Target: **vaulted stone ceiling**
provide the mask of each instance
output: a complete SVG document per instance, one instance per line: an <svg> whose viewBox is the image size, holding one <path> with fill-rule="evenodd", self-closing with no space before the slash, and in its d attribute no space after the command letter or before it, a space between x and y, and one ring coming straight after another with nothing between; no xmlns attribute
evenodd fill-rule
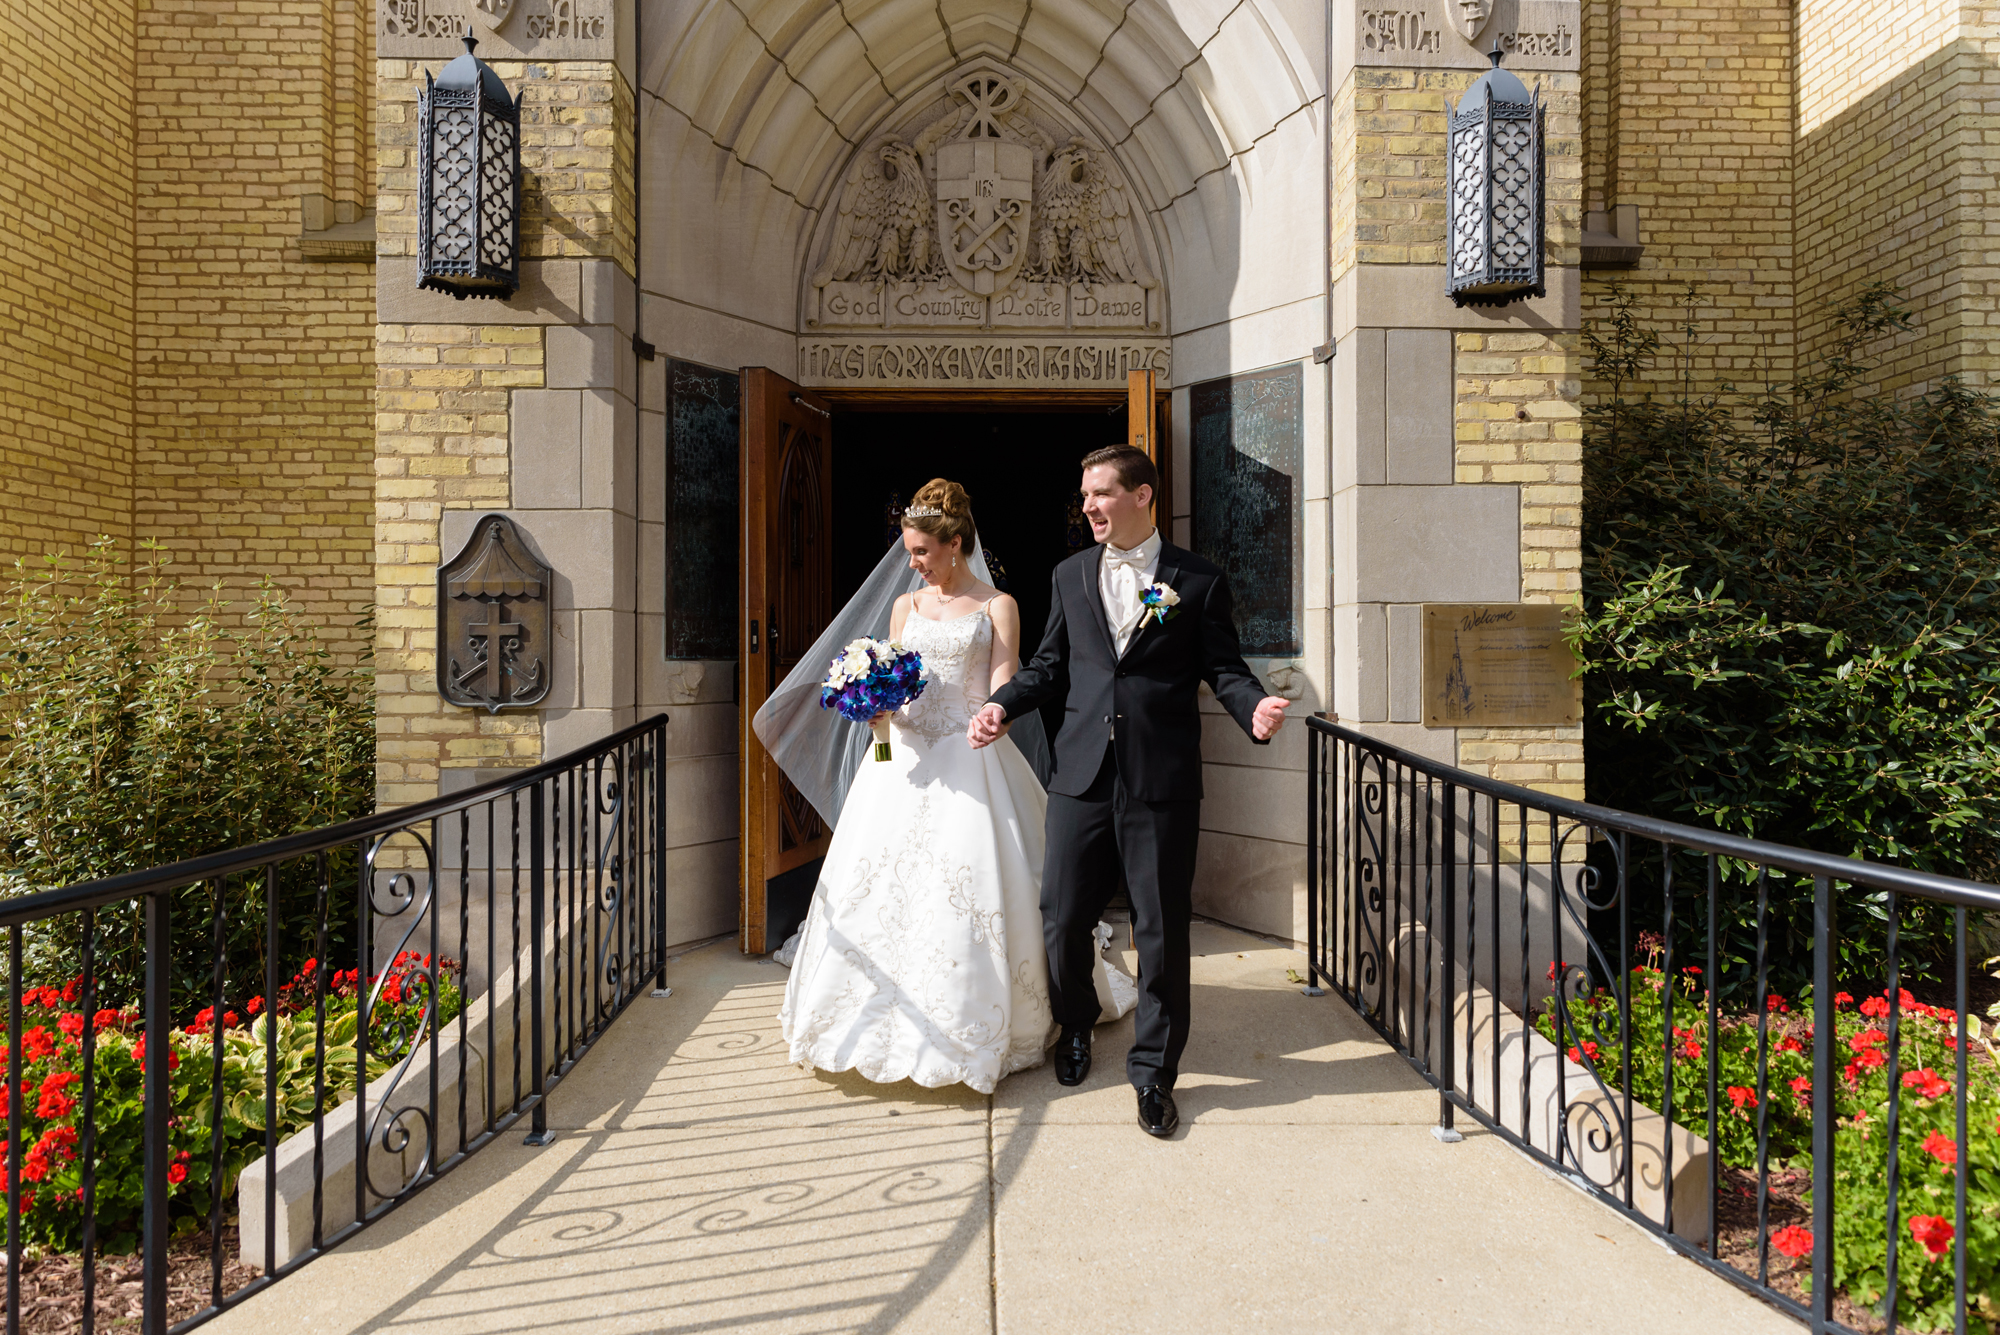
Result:
<svg viewBox="0 0 2000 1335"><path fill-rule="evenodd" d="M766 271L754 285L774 299L771 269L787 276L785 303L759 299L754 320L777 328L794 324L790 301L816 216L825 209L852 157L900 105L941 88L944 76L978 58L1001 62L1089 126L1122 163L1170 256L1170 284L1195 266L1235 268L1254 228L1246 219L1261 192L1308 211L1286 225L1309 236L1318 260L1321 5L1315 0L654 0L645 8L640 83L646 102L644 179L650 228L661 218L676 232L657 287L718 311L743 311L742 262ZM1239 294L1220 291L1175 314L1174 325L1225 317Z"/></svg>

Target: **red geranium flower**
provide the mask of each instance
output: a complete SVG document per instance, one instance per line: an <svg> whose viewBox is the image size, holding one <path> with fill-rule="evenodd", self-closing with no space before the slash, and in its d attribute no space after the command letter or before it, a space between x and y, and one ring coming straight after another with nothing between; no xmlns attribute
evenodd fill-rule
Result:
<svg viewBox="0 0 2000 1335"><path fill-rule="evenodd" d="M1911 1218L1910 1227L1915 1240L1924 1246L1931 1259L1937 1258L1949 1251L1955 1234L1954 1224L1942 1216L1930 1215L1919 1215Z"/></svg>
<svg viewBox="0 0 2000 1335"><path fill-rule="evenodd" d="M1901 1076L1901 1082L1905 1087L1914 1088L1925 1098L1938 1098L1951 1093L1951 1085L1932 1069L1926 1067L1918 1070L1906 1072Z"/></svg>
<svg viewBox="0 0 2000 1335"><path fill-rule="evenodd" d="M261 1013L264 1007L263 999L258 996L252 996L247 1002L245 1008L247 1013L253 1017Z"/></svg>
<svg viewBox="0 0 2000 1335"><path fill-rule="evenodd" d="M57 1154L65 1160L74 1159L78 1133L73 1127L63 1126L50 1127L44 1134L35 1147L35 1151L47 1156L52 1153Z"/></svg>
<svg viewBox="0 0 2000 1335"><path fill-rule="evenodd" d="M1813 1236L1810 1230L1798 1225L1790 1225L1771 1234L1771 1243L1781 1254L1795 1259L1809 1254L1813 1247Z"/></svg>
<svg viewBox="0 0 2000 1335"><path fill-rule="evenodd" d="M167 1176L170 1184L177 1185L184 1181L187 1175L187 1169L180 1163L170 1164L167 1170Z"/></svg>
<svg viewBox="0 0 2000 1335"><path fill-rule="evenodd" d="M1809 1076L1798 1076L1789 1081L1789 1086L1798 1100L1803 1104L1809 1103L1812 1095L1812 1084Z"/></svg>
<svg viewBox="0 0 2000 1335"><path fill-rule="evenodd" d="M1884 998L1871 996L1863 1001L1860 1005L1861 1014L1874 1018L1880 1018L1885 1017L1889 1014L1890 1008L1888 1001Z"/></svg>
<svg viewBox="0 0 2000 1335"><path fill-rule="evenodd" d="M1787 1035L1779 1040L1775 1047L1777 1052L1791 1052L1802 1053L1804 1049L1802 1044L1794 1037Z"/></svg>
<svg viewBox="0 0 2000 1335"><path fill-rule="evenodd" d="M24 1032L22 1039L22 1056L24 1061L31 1062L40 1060L53 1054L57 1047L57 1040L44 1028L37 1026Z"/></svg>
<svg viewBox="0 0 2000 1335"><path fill-rule="evenodd" d="M77 1098L62 1093L63 1088L81 1079L73 1072L59 1071L53 1073L44 1081L40 1095L35 1107L37 1117L52 1118L67 1116L76 1106Z"/></svg>
<svg viewBox="0 0 2000 1335"><path fill-rule="evenodd" d="M123 1024L124 1018L122 1013L113 1009L102 1009L97 1012L93 1018L94 1028L100 1032L108 1028L115 1028Z"/></svg>
<svg viewBox="0 0 2000 1335"><path fill-rule="evenodd" d="M1754 1090L1747 1087L1729 1086L1726 1092L1736 1109L1741 1110L1747 1107L1756 1107L1758 1103L1757 1097Z"/></svg>
<svg viewBox="0 0 2000 1335"><path fill-rule="evenodd" d="M59 1030L66 1036L73 1039L79 1039L86 1027L86 1021L82 1015L74 1013L65 1013L59 1017L57 1022Z"/></svg>
<svg viewBox="0 0 2000 1335"><path fill-rule="evenodd" d="M1837 992L1834 999L1837 1007L1844 1007L1853 1003L1853 998L1849 993L1843 992Z"/></svg>
<svg viewBox="0 0 2000 1335"><path fill-rule="evenodd" d="M74 1004L80 996L82 989L82 981L80 977L72 980L63 987L61 994L63 1001L67 1004Z"/></svg>
<svg viewBox="0 0 2000 1335"><path fill-rule="evenodd" d="M1940 1164L1955 1171L1955 1165L1958 1159L1958 1148L1955 1140L1946 1137L1934 1129L1922 1143L1922 1149L1937 1159Z"/></svg>

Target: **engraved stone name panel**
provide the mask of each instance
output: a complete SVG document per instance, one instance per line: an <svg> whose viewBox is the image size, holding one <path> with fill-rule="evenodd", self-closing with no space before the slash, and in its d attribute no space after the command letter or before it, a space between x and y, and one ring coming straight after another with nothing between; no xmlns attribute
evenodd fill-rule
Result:
<svg viewBox="0 0 2000 1335"><path fill-rule="evenodd" d="M1575 0L1357 0L1354 57L1358 65L1412 68L1487 68L1487 55L1496 40L1506 55L1506 67L1517 70L1576 71L1579 67L1580 4Z"/></svg>
<svg viewBox="0 0 2000 1335"><path fill-rule="evenodd" d="M1581 683L1571 677L1577 665L1561 631L1572 609L1560 604L1424 604L1423 613L1422 677L1424 692L1424 724L1433 727L1494 726L1567 726L1580 722Z"/></svg>
<svg viewBox="0 0 2000 1335"><path fill-rule="evenodd" d="M799 383L812 386L996 389L1016 388L1123 389L1132 370L1154 370L1162 385L1169 384L1170 348L1164 340L975 339L830 336L800 340Z"/></svg>
<svg viewBox="0 0 2000 1335"><path fill-rule="evenodd" d="M464 53L462 39L468 32L479 40L478 56L487 61L518 59L561 60L610 60L615 58L613 0L377 0L377 52L384 59L448 60Z"/></svg>

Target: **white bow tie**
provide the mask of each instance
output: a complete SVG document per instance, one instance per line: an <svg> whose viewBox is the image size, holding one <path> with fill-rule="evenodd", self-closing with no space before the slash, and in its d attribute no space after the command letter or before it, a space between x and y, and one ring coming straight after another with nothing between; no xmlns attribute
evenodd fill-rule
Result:
<svg viewBox="0 0 2000 1335"><path fill-rule="evenodd" d="M1128 551L1114 548L1107 545L1105 549L1105 559L1113 565L1129 567L1135 570L1141 570L1145 563L1145 554L1142 546Z"/></svg>

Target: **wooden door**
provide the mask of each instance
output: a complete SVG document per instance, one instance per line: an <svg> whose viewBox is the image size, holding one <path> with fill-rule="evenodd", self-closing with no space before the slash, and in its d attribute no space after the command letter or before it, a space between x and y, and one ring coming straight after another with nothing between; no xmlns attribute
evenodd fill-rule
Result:
<svg viewBox="0 0 2000 1335"><path fill-rule="evenodd" d="M741 947L757 955L780 943L766 941L766 883L825 855L831 830L766 754L748 722L832 619L831 411L825 401L766 368L752 367L741 372L742 606L740 610L741 862Z"/></svg>
<svg viewBox="0 0 2000 1335"><path fill-rule="evenodd" d="M1136 370L1128 373L1127 417L1128 421L1128 444L1145 452L1155 464L1160 480L1154 503L1154 522L1170 541L1172 534L1172 471L1167 439L1170 429L1168 414L1170 399L1158 390L1156 373L1150 370Z"/></svg>

